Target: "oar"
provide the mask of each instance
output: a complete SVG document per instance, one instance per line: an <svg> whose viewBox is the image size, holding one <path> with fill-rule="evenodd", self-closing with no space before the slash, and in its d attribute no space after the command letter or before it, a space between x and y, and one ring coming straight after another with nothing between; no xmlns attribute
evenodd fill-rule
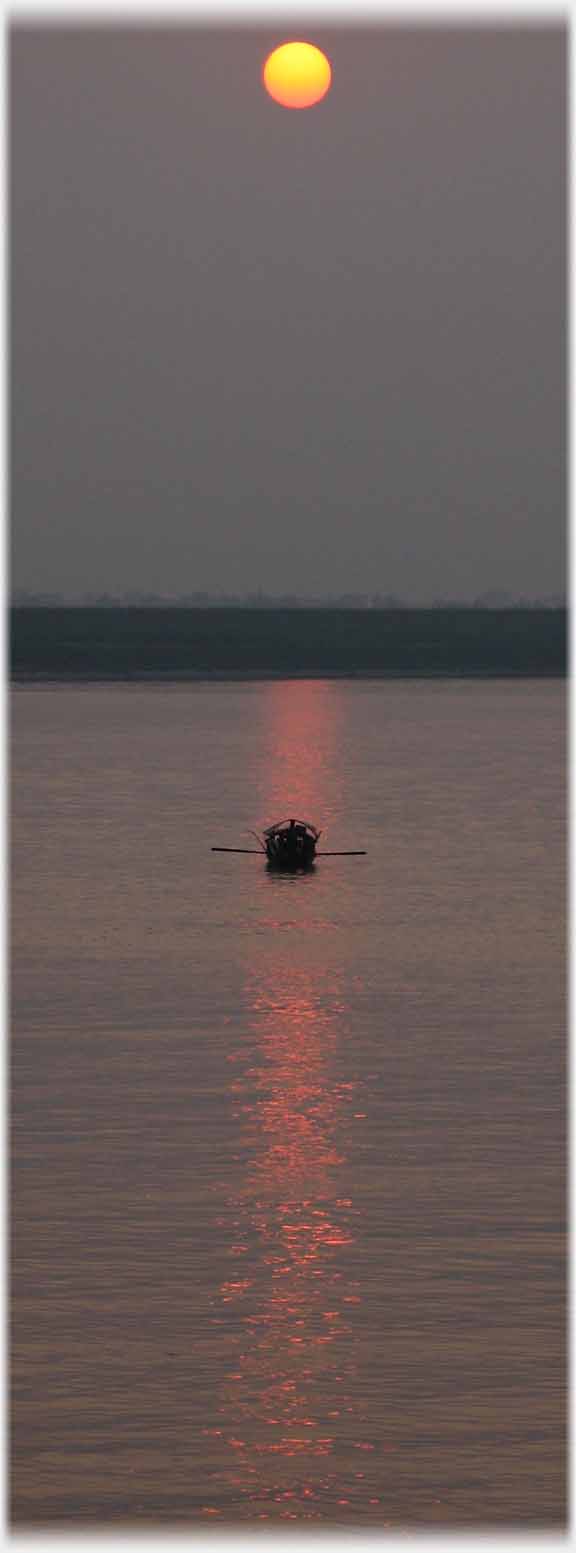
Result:
<svg viewBox="0 0 576 1553"><path fill-rule="evenodd" d="M240 853L248 855L261 855L261 850L237 848L217 846L212 846L211 850L215 852Z"/></svg>

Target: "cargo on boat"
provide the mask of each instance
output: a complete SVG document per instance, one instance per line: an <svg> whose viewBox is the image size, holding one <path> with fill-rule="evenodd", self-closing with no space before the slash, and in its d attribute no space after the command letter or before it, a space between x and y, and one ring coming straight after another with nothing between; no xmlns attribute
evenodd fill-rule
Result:
<svg viewBox="0 0 576 1553"><path fill-rule="evenodd" d="M267 827L261 836L269 864L275 868L294 869L311 867L315 860L317 845L321 832L310 822L290 818Z"/></svg>

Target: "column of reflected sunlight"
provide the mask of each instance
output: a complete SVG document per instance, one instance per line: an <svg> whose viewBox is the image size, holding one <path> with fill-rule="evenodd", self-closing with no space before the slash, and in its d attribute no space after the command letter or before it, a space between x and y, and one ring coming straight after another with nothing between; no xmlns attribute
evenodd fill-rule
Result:
<svg viewBox="0 0 576 1553"><path fill-rule="evenodd" d="M244 976L252 1043L237 1054L231 1090L240 1154L248 1161L229 1206L235 1225L228 1275L219 1292L219 1310L227 1309L234 1339L229 1371L218 1396L217 1421L205 1431L221 1446L221 1466L215 1473L214 1494L234 1518L277 1522L345 1520L368 1494L364 1453L375 1448L362 1434L355 1348L361 1298L353 1264L358 1218L349 1191L347 1144L358 1084L350 1081L343 1036L346 1019L339 945L330 939L329 913L322 907L320 868L313 876L262 879L261 914ZM340 701L329 681L271 683L263 697L266 755L259 782L263 816L270 821L292 814L325 826L338 815L341 806Z"/></svg>
<svg viewBox="0 0 576 1553"><path fill-rule="evenodd" d="M259 798L262 822L267 824L291 815L316 823L324 833L341 815L341 754L339 746L341 731L341 701L331 681L309 680L271 681L263 690L264 739L266 755L259 782Z"/></svg>
<svg viewBox="0 0 576 1553"><path fill-rule="evenodd" d="M234 1271L221 1288L221 1301L235 1306L241 1330L239 1351L219 1399L223 1443L235 1456L226 1473L227 1487L236 1491L243 1516L284 1520L323 1520L342 1488L342 1474L333 1460L340 1438L358 1434L354 1396L354 1348L351 1316L359 1297L353 1271L354 1213L352 1201L343 1194L346 1122L354 1087L341 1078L333 1062L341 1003L335 988L330 994L309 969L294 969L275 956L253 983L253 1007L258 1036L256 1059L234 1083L236 1113L253 1158L236 1198L237 1224Z"/></svg>

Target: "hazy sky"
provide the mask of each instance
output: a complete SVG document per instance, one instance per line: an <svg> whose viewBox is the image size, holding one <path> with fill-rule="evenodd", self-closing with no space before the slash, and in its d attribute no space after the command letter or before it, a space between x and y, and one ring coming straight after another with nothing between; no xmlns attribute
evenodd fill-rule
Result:
<svg viewBox="0 0 576 1553"><path fill-rule="evenodd" d="M15 25L11 45L12 252L13 579L15 586L68 592L95 589L326 591L394 591L406 597L471 596L489 587L536 595L560 590L564 584L565 31L555 25L307 25L301 20L252 26L73 25ZM333 65L333 89L316 108L291 112L271 102L259 81L268 50L289 37L305 37L325 49Z"/></svg>

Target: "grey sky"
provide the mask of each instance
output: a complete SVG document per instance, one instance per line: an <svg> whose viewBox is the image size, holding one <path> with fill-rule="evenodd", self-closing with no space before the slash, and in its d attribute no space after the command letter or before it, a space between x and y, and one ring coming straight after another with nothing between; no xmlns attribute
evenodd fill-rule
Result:
<svg viewBox="0 0 576 1553"><path fill-rule="evenodd" d="M325 26L293 21L246 27L18 24L11 33L13 581L17 587L69 591L122 588L332 591L381 589L412 597L471 595L490 587L531 594L555 592L564 584L564 370L565 32L561 26ZM273 104L259 85L262 60L278 42L300 35L325 48L333 64L333 90L317 108L293 113Z"/></svg>

